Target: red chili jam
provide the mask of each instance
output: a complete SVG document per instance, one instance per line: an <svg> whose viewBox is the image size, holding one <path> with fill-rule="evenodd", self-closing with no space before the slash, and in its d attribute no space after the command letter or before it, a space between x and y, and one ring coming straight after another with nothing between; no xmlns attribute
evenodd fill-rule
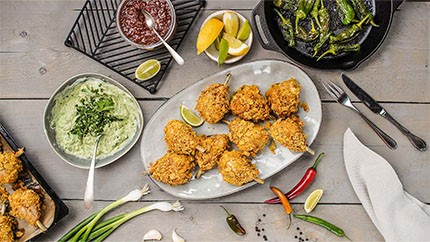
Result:
<svg viewBox="0 0 430 242"><path fill-rule="evenodd" d="M149 45L159 42L159 40L153 31L146 25L144 16L141 12L141 9L146 10L153 18L155 22L155 30L164 38L169 31L172 20L171 9L166 0L132 0L127 2L122 9L119 17L120 27L125 36L132 41L138 44Z"/></svg>

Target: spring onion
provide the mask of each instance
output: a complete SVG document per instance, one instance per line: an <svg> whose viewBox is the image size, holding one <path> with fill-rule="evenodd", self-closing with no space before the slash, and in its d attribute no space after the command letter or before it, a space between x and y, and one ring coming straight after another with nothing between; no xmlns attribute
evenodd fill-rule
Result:
<svg viewBox="0 0 430 242"><path fill-rule="evenodd" d="M130 201L135 201L139 200L142 196L147 194L150 192L148 183L142 188L133 190L129 194L122 198L110 204L104 208L90 216L77 225L64 235L57 241L62 242L68 241L72 237L71 241L75 242L79 240L83 234L82 241L86 241L89 235L98 221L102 218L101 217L109 211L121 205Z"/></svg>
<svg viewBox="0 0 430 242"><path fill-rule="evenodd" d="M133 218L144 213L154 210L158 210L166 212L170 211L174 211L176 212L181 211L184 209L180 202L176 201L175 203L171 204L167 202L158 202L148 206L138 209L137 210L114 217L110 223L106 223L104 226L100 226L98 229L93 231L90 235L88 239L90 241L101 241L110 235L110 234L124 223Z"/></svg>

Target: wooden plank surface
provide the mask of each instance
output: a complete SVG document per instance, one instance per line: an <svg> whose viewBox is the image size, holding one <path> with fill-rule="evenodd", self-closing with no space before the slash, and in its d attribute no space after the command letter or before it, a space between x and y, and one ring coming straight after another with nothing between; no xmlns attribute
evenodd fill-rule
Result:
<svg viewBox="0 0 430 242"><path fill-rule="evenodd" d="M82 203L83 186L88 171L72 167L55 155L44 137L42 121L43 111L49 97L60 84L69 77L82 72L96 72L110 76L122 83L138 98L147 121L164 101L186 86L209 75L233 66L228 64L220 67L203 55L196 56L195 43L199 28L206 16L219 9L235 9L249 18L258 0L209 0L179 50L187 63L183 66L172 64L157 93L153 95L110 70L72 49L65 47L63 43L84 2L83 0L19 0L0 0L0 121L15 138L18 144L26 147L26 154L42 175L70 208L70 214L40 241L53 241L89 214L115 200L136 187L146 183L150 183L152 192L139 202L128 204L115 211L111 215L136 209L156 201L174 201L176 198L162 191L145 175L138 144L127 154L114 164L96 170L96 203L92 211L84 211ZM324 196L312 215L322 217L342 227L353 241L384 241L363 209L348 180L343 163L342 146L343 133L349 126L366 145L387 159L398 174L406 190L421 201L430 203L430 192L425 188L430 182L430 171L428 167L430 152L417 152L403 135L384 119L373 114L361 104L357 105L368 117L399 142L399 147L396 151L389 150L357 115L335 103L322 87L321 82L328 79L340 84L340 71L323 71L302 67L315 83L323 100L323 121L320 132L312 147L317 151L325 151L327 155L319 167L317 178L307 191L292 201L295 210L303 214L303 202L310 192L318 188L324 189ZM164 213L155 211L134 219L116 231L108 241L140 241L144 233L152 228L160 230L164 236L164 241L169 241L172 228L177 227L179 233L189 241L264 241L263 235L267 236L268 241L297 241L296 235L300 237L297 226L310 241L343 241L324 229L295 220L292 228L286 230L286 218L281 206L265 205L261 201L273 196L267 186L275 185L287 191L299 180L312 162L312 157L306 155L261 185L257 185L238 193L218 199L198 201L182 201L186 209L180 213ZM380 49L356 70L349 72L350 76L373 96L400 122L430 143L430 34L430 3L405 1L395 15L390 32ZM241 238L230 231L225 222L225 213L219 208L220 203L237 215L249 233ZM269 58L287 60L282 54L264 50L256 39L250 52L240 63ZM266 229L257 234L255 227Z"/></svg>

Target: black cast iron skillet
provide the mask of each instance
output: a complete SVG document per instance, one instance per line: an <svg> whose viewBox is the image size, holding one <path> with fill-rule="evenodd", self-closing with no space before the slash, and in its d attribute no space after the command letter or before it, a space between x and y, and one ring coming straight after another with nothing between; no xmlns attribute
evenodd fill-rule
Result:
<svg viewBox="0 0 430 242"><path fill-rule="evenodd" d="M277 16L273 9L275 8L272 0L261 0L252 12L253 31L258 33L258 39L263 48L281 53L296 63L319 69L337 69L350 70L354 69L360 64L371 56L380 46L384 40L389 30L391 24L394 11L401 4L403 0L377 0L369 1L371 5L375 16L374 20L380 27L368 27L361 36L357 37L356 42L361 44L361 48L359 52L355 52L341 55L335 57L331 56L324 57L316 62L317 58L311 58L310 47L299 43L295 48L288 47L287 43L282 36L279 28L277 24ZM328 6L335 6L328 1L327 7L332 11Z"/></svg>

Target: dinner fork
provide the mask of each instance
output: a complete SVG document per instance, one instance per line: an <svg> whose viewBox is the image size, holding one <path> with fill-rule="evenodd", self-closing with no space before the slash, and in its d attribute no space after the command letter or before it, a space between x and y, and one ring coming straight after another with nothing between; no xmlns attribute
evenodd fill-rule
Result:
<svg viewBox="0 0 430 242"><path fill-rule="evenodd" d="M366 117L352 104L351 100L344 90L332 82L330 81L326 81L326 83L322 83L324 87L330 95L340 104L354 111L359 114L361 118L363 118L366 122L375 132L389 148L394 149L398 148L397 147L397 142L387 134L378 127L371 121Z"/></svg>

